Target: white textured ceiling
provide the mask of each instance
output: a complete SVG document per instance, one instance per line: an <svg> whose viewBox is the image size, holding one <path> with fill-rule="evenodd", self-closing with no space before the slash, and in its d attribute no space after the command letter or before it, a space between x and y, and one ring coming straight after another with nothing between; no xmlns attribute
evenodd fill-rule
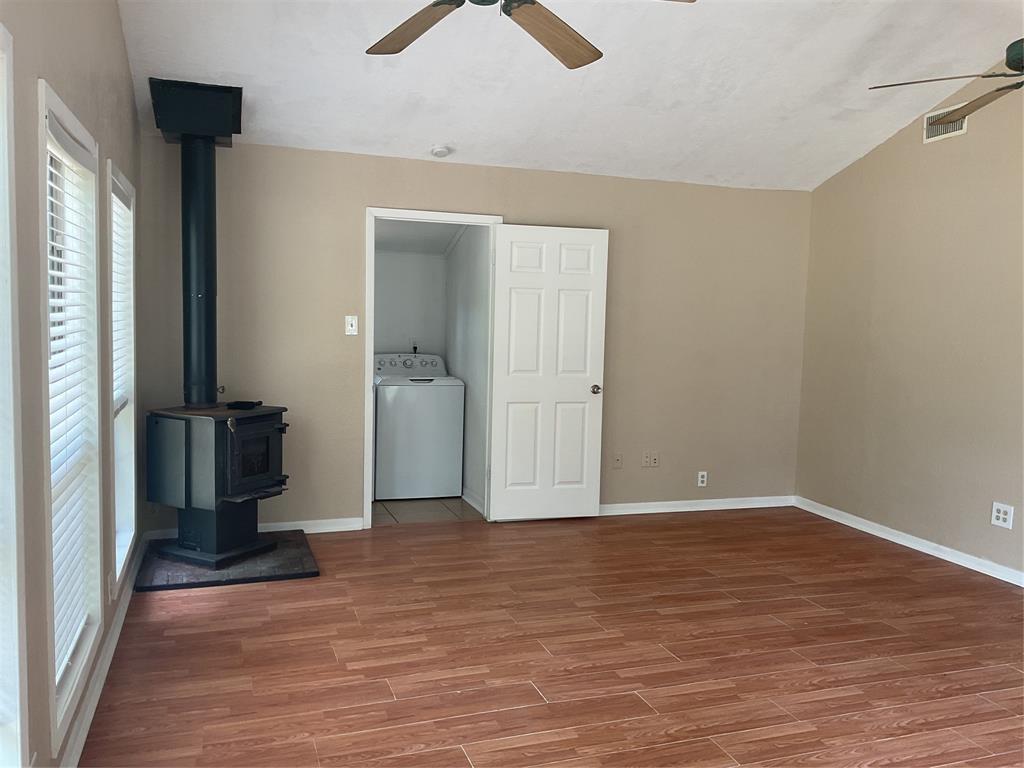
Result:
<svg viewBox="0 0 1024 768"><path fill-rule="evenodd" d="M545 0L546 4L604 51L604 59L577 71L568 71L494 7L463 6L397 57L368 57L362 52L390 29L425 5L427 0L119 0L143 126L153 126L146 78L153 76L244 86L243 134L239 141L425 159L432 144L450 144L456 153L442 161L556 170L756 188L813 189L963 85L948 83L869 93L866 87L879 82L984 70L999 61L1008 42L1022 36L1022 0L701 0L693 5L655 0Z"/></svg>
<svg viewBox="0 0 1024 768"><path fill-rule="evenodd" d="M433 223L382 219L378 219L375 224L375 246L378 251L386 252L426 254L445 254L466 226L459 224Z"/></svg>

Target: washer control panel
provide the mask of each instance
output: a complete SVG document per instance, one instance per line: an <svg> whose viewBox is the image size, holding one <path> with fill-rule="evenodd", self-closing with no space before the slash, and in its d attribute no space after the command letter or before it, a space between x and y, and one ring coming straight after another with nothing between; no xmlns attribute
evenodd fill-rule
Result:
<svg viewBox="0 0 1024 768"><path fill-rule="evenodd" d="M442 357L437 355L397 353L375 354L375 374L385 376L389 375L400 376L405 375L410 377L428 375L432 377L447 376L446 368Z"/></svg>

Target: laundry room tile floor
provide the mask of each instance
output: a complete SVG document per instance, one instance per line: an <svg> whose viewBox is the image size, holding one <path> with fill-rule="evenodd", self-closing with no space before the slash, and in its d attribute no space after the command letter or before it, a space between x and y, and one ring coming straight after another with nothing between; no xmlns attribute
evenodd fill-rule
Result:
<svg viewBox="0 0 1024 768"><path fill-rule="evenodd" d="M481 515L471 506L460 498L398 500L378 501L373 503L373 526L439 522L450 522L458 520L482 520Z"/></svg>

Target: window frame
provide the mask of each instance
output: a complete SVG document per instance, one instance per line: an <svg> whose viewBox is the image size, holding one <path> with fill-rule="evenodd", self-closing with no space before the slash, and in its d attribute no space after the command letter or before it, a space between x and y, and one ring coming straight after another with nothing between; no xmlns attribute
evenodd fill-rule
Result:
<svg viewBox="0 0 1024 768"><path fill-rule="evenodd" d="M106 287L110 310L110 324L107 342L110 348L110 387L107 393L110 416L107 424L111 461L110 473L111 487L111 502L110 529L114 538L114 558L111 564L109 602L114 602L121 593L130 558L138 538L137 500L138 486L138 465L136 447L138 435L137 398L137 271L136 266L137 246L137 194L134 186L108 157L106 164L107 196L107 221L108 243L106 269L109 277ZM119 409L114 399L113 297L114 292L114 210L115 184L129 197L128 209L131 219L131 238L132 278L131 282L132 326L132 355L130 392L126 403ZM117 451L116 429L118 417L124 414L130 416L131 452L133 457L131 482L132 530L122 561L118 564L117 545L118 528Z"/></svg>
<svg viewBox="0 0 1024 768"><path fill-rule="evenodd" d="M12 758L20 765L28 764L27 691L27 647L25 634L24 553L24 512L22 504L22 455L20 397L20 367L18 321L18 277L16 240L16 211L13 59L14 55L13 39L6 27L0 24L0 197L5 203L0 210L0 293L7 308L0 324L0 386L9 397L11 430L4 448L10 459L0 470L0 493L6 493L10 511L9 525L13 536L5 551L14 555L6 559L4 579L13 591L12 615L0 617L0 621L12 622L13 648L0 651L14 653L15 657L10 667L14 673L14 698L16 710L12 725L17 730L11 739L14 755L0 755L0 760Z"/></svg>
<svg viewBox="0 0 1024 768"><path fill-rule="evenodd" d="M56 674L51 479L49 412L50 400L48 393L42 400L41 423L44 427L41 460L46 538L47 655L48 661L47 672L50 706L52 756L58 757L88 682L89 673L98 655L106 608L103 593L104 556L103 551L104 484L103 467L104 446L103 421L102 352L105 348L101 319L102 298L100 232L100 171L98 143L44 79L38 79L39 180L40 260L43 265L48 264L48 207L46 203L48 176L49 116L53 114L63 130L90 157L86 169L92 173L93 218L93 247L96 286L93 311L96 350L96 365L92 382L96 398L90 410L97 441L98 462L95 493L95 509L90 521L96 546L92 568L95 578L85 585L90 617L71 657L70 668L59 681ZM44 269L41 283L42 361L49 360L49 283Z"/></svg>

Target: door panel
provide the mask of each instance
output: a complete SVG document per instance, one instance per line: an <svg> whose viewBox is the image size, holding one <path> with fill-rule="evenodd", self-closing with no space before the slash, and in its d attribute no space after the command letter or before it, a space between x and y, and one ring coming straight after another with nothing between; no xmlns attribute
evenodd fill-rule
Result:
<svg viewBox="0 0 1024 768"><path fill-rule="evenodd" d="M501 225L496 230L490 515L492 520L538 519L597 515L600 497L601 393L590 391L594 385L603 386L604 342L608 231Z"/></svg>
<svg viewBox="0 0 1024 768"><path fill-rule="evenodd" d="M509 295L509 360L508 371L509 375L537 375L541 373L543 321L543 291L535 289L520 289L512 288Z"/></svg>
<svg viewBox="0 0 1024 768"><path fill-rule="evenodd" d="M506 474L506 488L538 488L538 483L540 456L539 423L540 403L509 403L507 407L508 455Z"/></svg>
<svg viewBox="0 0 1024 768"><path fill-rule="evenodd" d="M591 344L590 309L592 298L591 292L582 290L560 290L558 296L559 310L558 314L557 355L557 374L562 375L590 375L589 361Z"/></svg>
<svg viewBox="0 0 1024 768"><path fill-rule="evenodd" d="M571 403L561 402L555 404L554 469L554 483L555 487L581 486L586 484L587 430L588 402L577 402Z"/></svg>

